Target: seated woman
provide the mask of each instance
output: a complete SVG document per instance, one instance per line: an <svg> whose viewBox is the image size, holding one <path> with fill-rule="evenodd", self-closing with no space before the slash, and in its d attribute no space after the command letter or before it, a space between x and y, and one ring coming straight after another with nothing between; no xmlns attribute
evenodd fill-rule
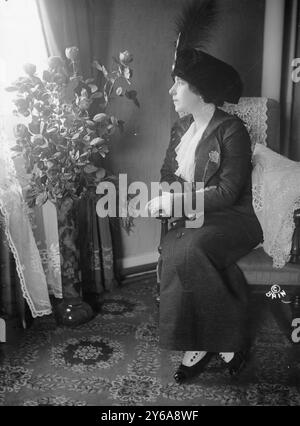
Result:
<svg viewBox="0 0 300 426"><path fill-rule="evenodd" d="M161 182L204 182L204 224L199 228L184 228L186 218L177 221L162 242L160 289L160 346L166 349L186 351L181 364L174 375L175 380L180 383L200 373L207 364L213 353L220 354L232 375L237 374L245 364L245 354L247 345L246 330L248 294L246 282L234 263L262 241L262 231L252 206L251 179L251 145L249 135L241 120L220 110L224 102L237 103L242 93L242 85L239 75L231 66L200 50L185 49L178 52L173 72L174 84L169 91L178 113L188 113L172 127L171 139L161 171ZM148 207L153 217L163 210L168 217L172 210L172 205L181 194L173 194L172 198L164 196L149 201Z"/></svg>

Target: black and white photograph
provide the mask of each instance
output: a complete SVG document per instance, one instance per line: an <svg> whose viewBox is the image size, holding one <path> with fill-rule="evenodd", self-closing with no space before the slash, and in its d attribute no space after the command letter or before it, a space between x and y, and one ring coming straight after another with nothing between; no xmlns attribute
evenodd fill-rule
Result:
<svg viewBox="0 0 300 426"><path fill-rule="evenodd" d="M127 423L146 421L200 422L200 406L300 406L300 2L296 0L0 0L0 407L35 406L81 406L98 407L86 420Z"/></svg>

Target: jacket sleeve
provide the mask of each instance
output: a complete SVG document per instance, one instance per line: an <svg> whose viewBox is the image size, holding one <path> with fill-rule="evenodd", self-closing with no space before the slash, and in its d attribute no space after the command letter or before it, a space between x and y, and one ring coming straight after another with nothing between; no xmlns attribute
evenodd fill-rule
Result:
<svg viewBox="0 0 300 426"><path fill-rule="evenodd" d="M204 212L210 212L220 210L234 205L242 194L243 190L248 182L252 169L251 158L252 154L251 149L251 143L249 135L246 129L240 120L235 120L232 124L225 129L221 142L221 161L220 168L218 172L219 181L209 190L204 192Z"/></svg>

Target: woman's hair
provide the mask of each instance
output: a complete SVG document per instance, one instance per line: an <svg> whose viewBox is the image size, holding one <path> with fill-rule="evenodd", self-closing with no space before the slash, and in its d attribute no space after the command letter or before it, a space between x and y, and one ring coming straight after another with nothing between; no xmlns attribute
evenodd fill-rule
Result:
<svg viewBox="0 0 300 426"><path fill-rule="evenodd" d="M208 96L202 93L201 94L198 88L194 85L188 82L188 85L191 91L196 94L201 96L202 98L205 103L213 104L217 107L220 107L224 105L224 101L216 98L217 97Z"/></svg>

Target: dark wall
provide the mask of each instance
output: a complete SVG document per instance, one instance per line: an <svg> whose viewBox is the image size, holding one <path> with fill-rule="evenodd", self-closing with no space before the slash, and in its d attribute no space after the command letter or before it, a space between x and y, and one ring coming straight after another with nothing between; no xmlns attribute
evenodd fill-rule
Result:
<svg viewBox="0 0 300 426"><path fill-rule="evenodd" d="M122 99L120 105L116 106L119 116L126 121L126 133L122 136L116 136L111 147L110 160L114 172L127 173L129 182L135 180L143 181L147 183L159 180L159 172L169 140L169 134L172 120L176 117L167 92L172 83L170 72L173 60L175 35L174 30L174 18L186 0L111 0L109 34L108 58L127 48L134 54L134 86L137 90L141 105L140 109ZM236 67L241 74L245 87L244 96L260 96L263 41L264 0L219 0L219 5L222 10L221 18L210 51L214 55ZM128 237L123 231L121 240L116 232L118 257L124 257L130 260L130 265L150 262L152 253L156 251L159 238L159 225L156 219L138 219L133 233Z"/></svg>
<svg viewBox="0 0 300 426"><path fill-rule="evenodd" d="M218 0L219 8L223 11L219 26L216 35L215 42L212 46L211 53L233 65L240 72L244 85L244 96L260 96L262 68L263 38L265 0Z"/></svg>

